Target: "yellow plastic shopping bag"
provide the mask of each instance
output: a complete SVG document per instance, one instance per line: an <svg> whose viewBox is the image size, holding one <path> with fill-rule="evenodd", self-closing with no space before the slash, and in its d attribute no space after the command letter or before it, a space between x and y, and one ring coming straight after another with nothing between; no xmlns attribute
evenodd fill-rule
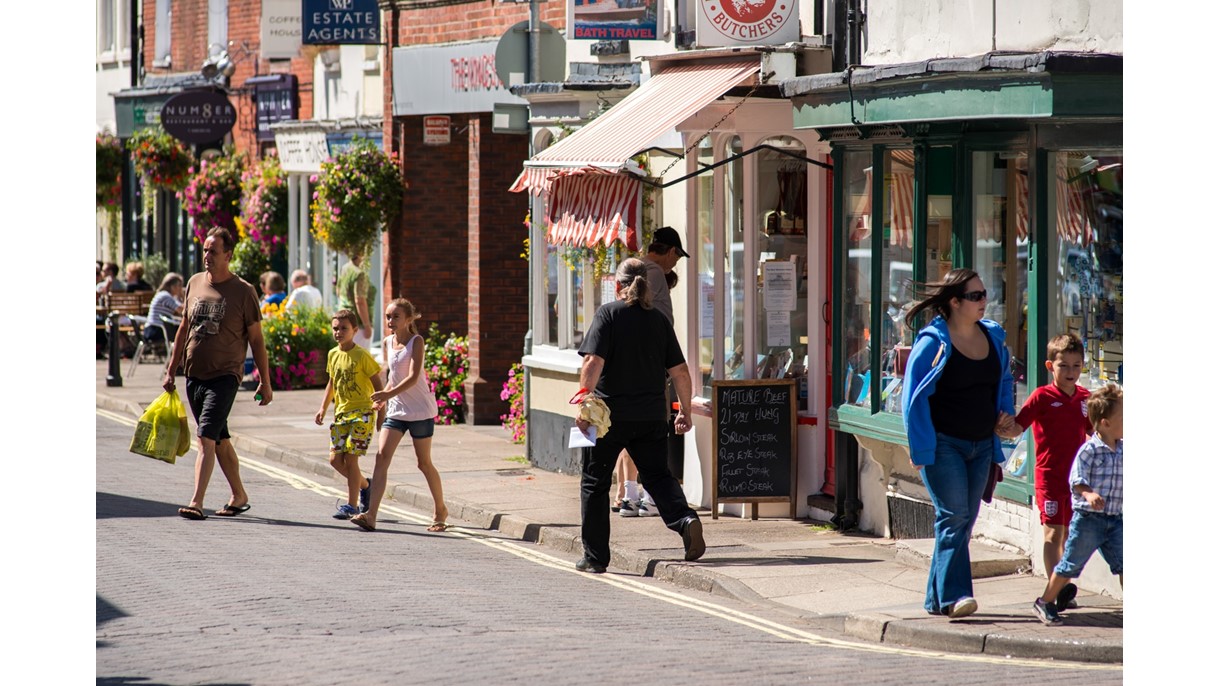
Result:
<svg viewBox="0 0 1220 686"><path fill-rule="evenodd" d="M176 390L164 392L149 405L139 420L129 450L134 453L173 463L178 455L184 454L185 450L178 452L181 446L180 436L183 432L181 427L185 420L185 410ZM189 450L189 436L186 444Z"/></svg>

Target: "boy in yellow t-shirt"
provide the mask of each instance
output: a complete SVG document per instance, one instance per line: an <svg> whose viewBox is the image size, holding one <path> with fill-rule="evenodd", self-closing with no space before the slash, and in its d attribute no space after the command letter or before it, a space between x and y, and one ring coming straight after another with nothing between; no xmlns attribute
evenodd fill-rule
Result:
<svg viewBox="0 0 1220 686"><path fill-rule="evenodd" d="M380 375L380 366L368 351L354 343L354 338L359 320L351 310L341 309L332 317L332 332L339 346L330 350L327 361L328 382L321 407L315 416L315 423L321 425L333 398L336 402L334 421L330 426L330 463L338 473L346 478L348 486L348 501L338 506L334 518L347 519L368 509L371 483L361 475L358 458L366 453L374 432L375 412L371 396L373 392L382 390L383 386Z"/></svg>

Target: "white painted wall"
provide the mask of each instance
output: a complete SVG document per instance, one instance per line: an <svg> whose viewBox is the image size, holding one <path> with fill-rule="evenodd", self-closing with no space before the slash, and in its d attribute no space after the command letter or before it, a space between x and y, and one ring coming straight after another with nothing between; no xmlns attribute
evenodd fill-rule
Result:
<svg viewBox="0 0 1220 686"><path fill-rule="evenodd" d="M314 83L315 105L314 120L334 120L361 117L380 117L383 113L383 92L381 56L382 52L376 46L344 45L321 54L314 60ZM328 68L327 63L337 57L333 67Z"/></svg>
<svg viewBox="0 0 1220 686"><path fill-rule="evenodd" d="M1088 51L1123 53L1122 2L1107 0L919 0L867 0L863 63L873 65L912 62L936 57L971 56L995 50L1032 51Z"/></svg>

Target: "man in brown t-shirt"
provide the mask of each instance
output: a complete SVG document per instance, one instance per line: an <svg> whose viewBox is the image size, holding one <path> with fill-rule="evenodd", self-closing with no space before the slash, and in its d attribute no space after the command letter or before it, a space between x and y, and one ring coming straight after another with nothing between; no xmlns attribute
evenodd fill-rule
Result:
<svg viewBox="0 0 1220 686"><path fill-rule="evenodd" d="M217 227L209 231L203 245L205 270L189 278L184 297L184 320L175 337L173 353L162 385L169 392L175 388L175 371L184 360L187 399L196 420L199 448L195 473L195 490L189 505L178 509L179 516L195 520L205 519L203 500L216 461L231 486L232 496L224 507L214 513L220 516L234 516L249 509L249 500L240 478L237 455L231 443L227 420L241 379L247 346L252 350L260 381L256 394L262 406L272 401L267 355L262 334L260 309L254 288L229 269L235 241L228 229Z"/></svg>

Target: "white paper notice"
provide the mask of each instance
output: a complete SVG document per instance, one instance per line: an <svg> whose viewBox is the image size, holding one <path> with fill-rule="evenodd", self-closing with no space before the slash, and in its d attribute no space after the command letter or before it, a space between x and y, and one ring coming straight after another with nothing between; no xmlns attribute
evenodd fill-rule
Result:
<svg viewBox="0 0 1220 686"><path fill-rule="evenodd" d="M710 275L702 275L700 283L700 338L712 338L714 334L714 283Z"/></svg>
<svg viewBox="0 0 1220 686"><path fill-rule="evenodd" d="M615 289L615 282L613 276L603 277L601 281L601 304L613 302L616 298Z"/></svg>
<svg viewBox="0 0 1220 686"><path fill-rule="evenodd" d="M785 347L791 345L791 312L784 310L767 312L767 321L766 338L768 347Z"/></svg>
<svg viewBox="0 0 1220 686"><path fill-rule="evenodd" d="M764 309L770 312L782 311L789 312L795 309L797 304L796 291L796 265L789 261L772 261L763 264Z"/></svg>
<svg viewBox="0 0 1220 686"><path fill-rule="evenodd" d="M597 428L591 425L586 433L582 433L578 427L573 426L570 431L569 448L591 447L595 445Z"/></svg>

